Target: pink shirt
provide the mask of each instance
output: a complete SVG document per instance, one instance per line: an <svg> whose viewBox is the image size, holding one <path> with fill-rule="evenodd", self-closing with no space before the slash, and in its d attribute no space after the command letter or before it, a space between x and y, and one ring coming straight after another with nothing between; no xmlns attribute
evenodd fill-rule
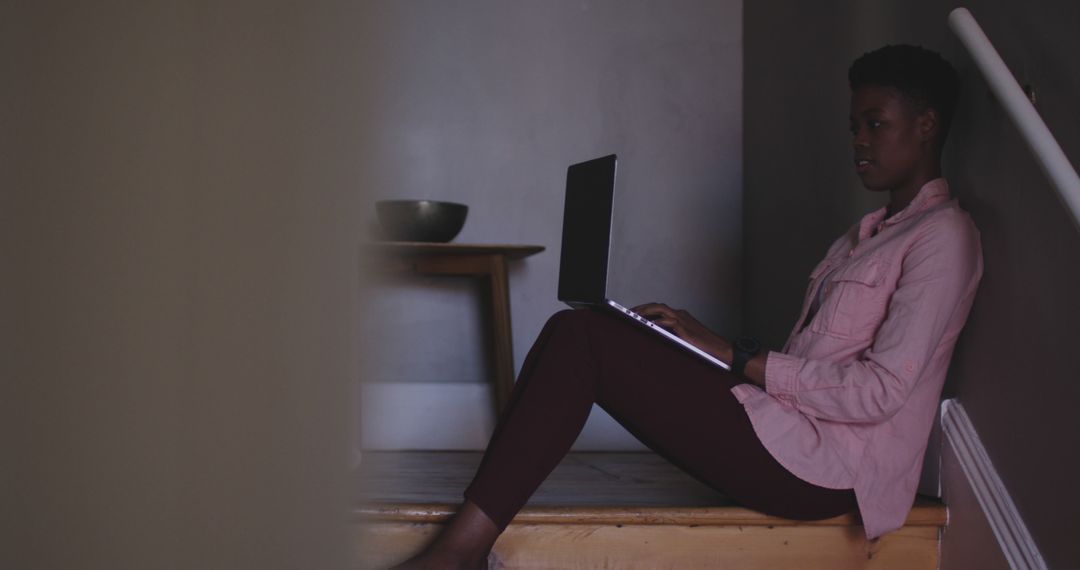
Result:
<svg viewBox="0 0 1080 570"><path fill-rule="evenodd" d="M744 406L760 440L776 460L801 479L826 488L853 488L868 538L874 538L902 526L913 503L927 441L954 346L967 317L983 270L979 234L971 219L949 195L947 183L940 178L927 183L905 209L884 221L885 208L868 214L831 246L825 258L812 272L801 314L782 352L768 352L765 390L745 383L731 390ZM820 307L806 326L802 327L820 286Z"/></svg>

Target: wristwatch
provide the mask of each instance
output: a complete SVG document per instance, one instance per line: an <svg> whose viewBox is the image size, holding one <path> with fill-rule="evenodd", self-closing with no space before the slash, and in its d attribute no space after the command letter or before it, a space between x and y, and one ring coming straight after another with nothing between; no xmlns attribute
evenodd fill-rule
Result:
<svg viewBox="0 0 1080 570"><path fill-rule="evenodd" d="M731 370L734 374L743 375L746 364L761 351L761 344L757 339L748 337L739 337L733 344L733 360Z"/></svg>

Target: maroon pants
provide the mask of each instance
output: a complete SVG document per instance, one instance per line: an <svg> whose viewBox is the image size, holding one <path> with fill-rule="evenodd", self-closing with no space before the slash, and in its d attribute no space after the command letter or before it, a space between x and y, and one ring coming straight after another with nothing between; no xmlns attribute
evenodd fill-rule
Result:
<svg viewBox="0 0 1080 570"><path fill-rule="evenodd" d="M853 491L822 488L801 480L782 467L760 443L743 408L729 390L741 380L620 317L592 310L565 310L552 316L528 354L509 402L499 420L475 478L465 492L465 498L479 506L502 531L568 451L582 429L595 402L638 439L679 468L745 506L775 516L801 520L823 519L848 512L856 508Z"/></svg>

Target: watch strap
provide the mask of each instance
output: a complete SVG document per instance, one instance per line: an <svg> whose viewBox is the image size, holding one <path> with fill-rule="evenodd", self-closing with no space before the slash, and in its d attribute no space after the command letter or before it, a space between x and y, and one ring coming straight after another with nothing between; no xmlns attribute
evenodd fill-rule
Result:
<svg viewBox="0 0 1080 570"><path fill-rule="evenodd" d="M760 352L760 343L756 339L744 337L736 340L733 344L733 358L731 370L733 374L744 375L745 367L748 362Z"/></svg>

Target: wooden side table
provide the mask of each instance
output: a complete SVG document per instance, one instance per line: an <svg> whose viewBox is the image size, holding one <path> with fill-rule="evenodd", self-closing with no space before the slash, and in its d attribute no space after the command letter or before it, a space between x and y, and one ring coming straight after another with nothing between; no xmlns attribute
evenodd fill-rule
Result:
<svg viewBox="0 0 1080 570"><path fill-rule="evenodd" d="M487 281L492 314L494 389L494 403L497 417L506 404L514 383L514 368L507 261L526 257L543 251L545 247L536 245L501 245L407 242L376 242L367 246L370 260L381 270L393 273L481 277Z"/></svg>

